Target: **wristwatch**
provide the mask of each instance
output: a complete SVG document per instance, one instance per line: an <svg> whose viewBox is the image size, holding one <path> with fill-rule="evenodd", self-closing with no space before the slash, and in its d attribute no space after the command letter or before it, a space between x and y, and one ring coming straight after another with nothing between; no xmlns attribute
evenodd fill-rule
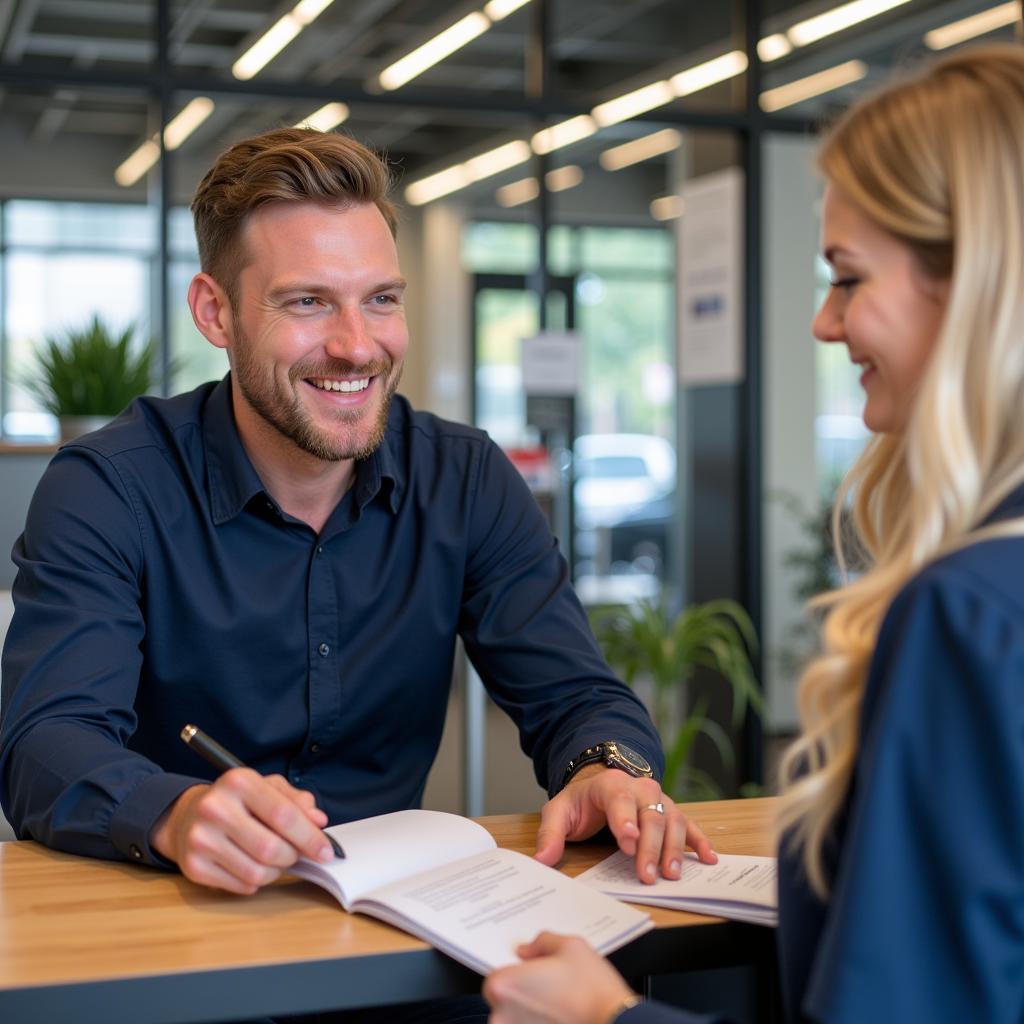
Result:
<svg viewBox="0 0 1024 1024"><path fill-rule="evenodd" d="M568 762L562 781L563 788L577 771L586 764L602 762L609 768L617 768L634 777L641 778L650 778L654 775L652 767L645 757L621 742L608 740L593 744Z"/></svg>

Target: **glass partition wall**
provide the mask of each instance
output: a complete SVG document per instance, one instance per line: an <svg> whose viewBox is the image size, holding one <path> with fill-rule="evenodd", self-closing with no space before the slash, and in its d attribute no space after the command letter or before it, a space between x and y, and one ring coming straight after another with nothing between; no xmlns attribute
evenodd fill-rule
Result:
<svg viewBox="0 0 1024 1024"><path fill-rule="evenodd" d="M811 512L860 445L859 398L838 350L813 349L807 327L820 288L811 139L818 126L900 64L977 39L1013 39L1016 5L972 0L742 0L710 5L692 0L496 0L343 3L338 0L14 0L0 6L0 411L4 443L54 438L55 426L26 389L41 340L95 316L161 345L164 392L178 391L223 374L225 359L196 333L183 297L198 263L187 203L200 176L226 144L270 126L304 123L352 134L383 152L395 168L413 343L403 387L417 406L486 426L542 492L560 492L550 511L582 598L596 604L663 599L671 609L713 597L736 597L767 641L755 667L769 685L768 732L791 729L793 664L777 660L800 607L785 556L801 543L798 512L777 495L788 490ZM552 432L525 400L521 342L543 331L575 337L580 357L569 427L551 451ZM761 777L760 728L752 722L741 738L739 778ZM725 274L713 288L702 287L702 272Z"/></svg>

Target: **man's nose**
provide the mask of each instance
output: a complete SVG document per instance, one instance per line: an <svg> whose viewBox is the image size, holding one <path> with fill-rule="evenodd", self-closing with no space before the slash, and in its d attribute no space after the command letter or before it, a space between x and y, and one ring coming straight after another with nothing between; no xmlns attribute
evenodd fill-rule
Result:
<svg viewBox="0 0 1024 1024"><path fill-rule="evenodd" d="M344 305L331 320L327 336L324 340L324 350L329 356L346 361L356 367L365 365L373 360L375 353L375 346L361 311Z"/></svg>

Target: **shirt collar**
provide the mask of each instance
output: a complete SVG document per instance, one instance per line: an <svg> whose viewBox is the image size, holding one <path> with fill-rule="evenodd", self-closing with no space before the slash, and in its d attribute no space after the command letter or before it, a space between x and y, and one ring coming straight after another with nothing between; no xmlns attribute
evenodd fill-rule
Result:
<svg viewBox="0 0 1024 1024"><path fill-rule="evenodd" d="M229 372L214 388L206 403L202 427L213 524L219 525L237 516L254 496L267 493L263 483L244 450L235 422L232 407L231 376ZM401 470L402 461L395 450L401 440L401 432L395 421L404 415L404 409L396 409L397 400L392 405L385 437L378 449L367 459L357 463L354 496L360 510L386 489L382 486L387 480L387 503L392 513L396 512L403 485Z"/></svg>

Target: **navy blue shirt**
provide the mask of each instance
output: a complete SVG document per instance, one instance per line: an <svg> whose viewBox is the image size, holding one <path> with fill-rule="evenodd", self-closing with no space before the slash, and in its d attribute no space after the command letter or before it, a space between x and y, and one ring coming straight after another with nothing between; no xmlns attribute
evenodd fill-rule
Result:
<svg viewBox="0 0 1024 1024"><path fill-rule="evenodd" d="M277 507L244 452L234 423L229 379L172 399L140 398L110 426L62 447L42 477L16 548L15 612L3 654L0 800L18 835L78 853L159 863L147 840L158 817L184 789L214 775L178 738L183 724L194 722L262 773L280 773L312 792L333 823L418 805L442 734L458 635L494 700L514 718L541 785L554 793L568 761L596 740L619 738L661 765L657 736L642 705L611 673L599 652L547 524L519 474L483 432L413 411L402 397L394 399L384 442L372 457L358 463L354 483L318 534Z"/></svg>
<svg viewBox="0 0 1024 1024"><path fill-rule="evenodd" d="M779 954L787 1021L826 1024L945 1021L1014 1022L1024 1020L1024 535L975 543L929 564L896 596L881 625L867 680L860 721L860 742L852 784L825 860L833 890L825 904L810 892L798 860L782 849L779 862ZM651 1004L623 1013L620 1024L695 1024L709 1019ZM1024 517L1023 487L1002 503L993 519Z"/></svg>

